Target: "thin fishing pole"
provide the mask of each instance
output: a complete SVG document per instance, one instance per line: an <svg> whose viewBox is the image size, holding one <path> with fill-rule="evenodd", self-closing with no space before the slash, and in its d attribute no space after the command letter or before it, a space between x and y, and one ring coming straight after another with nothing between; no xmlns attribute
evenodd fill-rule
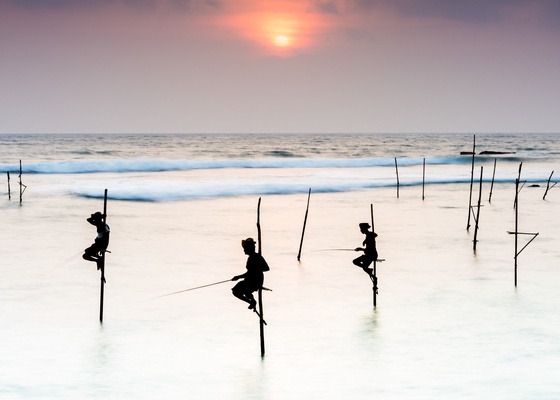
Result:
<svg viewBox="0 0 560 400"><path fill-rule="evenodd" d="M53 267L59 267L64 265L73 260L83 253L83 251L80 251L78 252L72 256L63 261L60 262L54 265Z"/></svg>
<svg viewBox="0 0 560 400"><path fill-rule="evenodd" d="M190 291L207 287L220 284L227 282L231 282L233 280L230 279L226 280L213 283L195 287L190 288L170 293L155 297L153 299L164 297L189 291Z"/></svg>
<svg viewBox="0 0 560 400"><path fill-rule="evenodd" d="M311 252L315 252L332 251L357 251L354 249L340 248L336 248L334 249L323 249L308 251Z"/></svg>

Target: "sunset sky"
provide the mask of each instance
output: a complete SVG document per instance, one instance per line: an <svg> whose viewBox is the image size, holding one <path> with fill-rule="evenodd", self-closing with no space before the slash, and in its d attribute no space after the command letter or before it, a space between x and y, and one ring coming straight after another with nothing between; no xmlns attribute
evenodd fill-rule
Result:
<svg viewBox="0 0 560 400"><path fill-rule="evenodd" d="M0 0L0 133L223 133L246 132L252 133L423 132L560 132L560 0L117 0Z"/></svg>

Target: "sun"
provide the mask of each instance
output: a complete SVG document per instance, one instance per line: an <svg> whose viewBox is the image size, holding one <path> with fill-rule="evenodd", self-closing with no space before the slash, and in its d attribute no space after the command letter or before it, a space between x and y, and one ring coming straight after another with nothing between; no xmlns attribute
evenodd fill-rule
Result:
<svg viewBox="0 0 560 400"><path fill-rule="evenodd" d="M274 44L279 47L286 47L290 45L290 41L288 37L284 35L277 35L274 40Z"/></svg>

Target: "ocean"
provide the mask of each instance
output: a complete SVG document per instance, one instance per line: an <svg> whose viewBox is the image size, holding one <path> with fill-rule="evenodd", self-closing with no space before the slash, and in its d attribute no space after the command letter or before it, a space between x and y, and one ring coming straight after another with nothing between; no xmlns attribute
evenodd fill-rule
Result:
<svg viewBox="0 0 560 400"><path fill-rule="evenodd" d="M5 399L296 399L560 399L557 370L560 360L560 230L560 192L555 183L560 164L560 134L477 134L473 169L472 160L474 134L260 134L0 135L0 243L2 251L0 290L0 398ZM257 208L260 198L261 251L271 268L265 275L263 302L265 356L261 356L259 317L231 294L231 278L246 271L241 239L257 236ZM80 256L97 234L86 218L103 208L105 188L111 240L106 257L103 324L99 322L100 272ZM374 308L372 282L364 272L352 264L364 239L357 224L372 221L372 208L380 262L376 266L378 289ZM518 229L517 286L514 277L516 215ZM297 259L310 189L309 204L300 261ZM20 159L24 189L20 201ZM516 208L516 177L521 176Z"/></svg>

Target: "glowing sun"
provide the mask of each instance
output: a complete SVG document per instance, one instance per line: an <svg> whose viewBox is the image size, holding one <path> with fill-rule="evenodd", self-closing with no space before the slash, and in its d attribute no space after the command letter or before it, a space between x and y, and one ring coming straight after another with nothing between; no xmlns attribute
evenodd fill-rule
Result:
<svg viewBox="0 0 560 400"><path fill-rule="evenodd" d="M289 38L287 36L283 35L278 35L280 36L276 36L274 40L275 45L279 47L285 47L289 46L290 42Z"/></svg>

